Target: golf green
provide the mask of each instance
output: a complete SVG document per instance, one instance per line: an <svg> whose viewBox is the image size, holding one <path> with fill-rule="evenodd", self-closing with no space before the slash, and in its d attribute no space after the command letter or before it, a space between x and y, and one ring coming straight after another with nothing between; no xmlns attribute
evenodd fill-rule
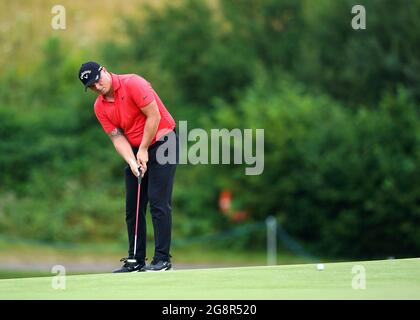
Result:
<svg viewBox="0 0 420 320"><path fill-rule="evenodd" d="M402 259L333 263L326 263L323 270L318 270L316 264L230 268L179 270L164 272L148 272L125 274L95 274L66 276L62 279L57 276L0 280L0 299L128 299L165 300L238 299L394 299L420 299L420 258L414 259Z"/></svg>

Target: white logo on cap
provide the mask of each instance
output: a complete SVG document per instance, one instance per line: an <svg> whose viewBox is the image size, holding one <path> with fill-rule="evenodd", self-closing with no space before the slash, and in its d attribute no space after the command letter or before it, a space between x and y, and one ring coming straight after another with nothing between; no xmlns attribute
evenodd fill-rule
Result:
<svg viewBox="0 0 420 320"><path fill-rule="evenodd" d="M88 79L89 75L91 72L91 70L87 70L83 72L82 73L80 77L80 79Z"/></svg>

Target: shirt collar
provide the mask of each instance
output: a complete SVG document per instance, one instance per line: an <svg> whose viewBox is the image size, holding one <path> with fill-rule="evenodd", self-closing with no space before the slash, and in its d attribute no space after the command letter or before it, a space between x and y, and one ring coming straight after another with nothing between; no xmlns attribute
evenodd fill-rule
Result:
<svg viewBox="0 0 420 320"><path fill-rule="evenodd" d="M116 74L110 73L112 78L112 85L114 92L118 90L120 87L121 86L119 76Z"/></svg>

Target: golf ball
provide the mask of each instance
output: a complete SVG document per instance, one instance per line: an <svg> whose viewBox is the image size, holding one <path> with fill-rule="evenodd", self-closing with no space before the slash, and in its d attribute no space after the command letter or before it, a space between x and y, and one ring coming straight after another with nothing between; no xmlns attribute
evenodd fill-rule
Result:
<svg viewBox="0 0 420 320"><path fill-rule="evenodd" d="M317 264L317 270L324 270L324 264Z"/></svg>

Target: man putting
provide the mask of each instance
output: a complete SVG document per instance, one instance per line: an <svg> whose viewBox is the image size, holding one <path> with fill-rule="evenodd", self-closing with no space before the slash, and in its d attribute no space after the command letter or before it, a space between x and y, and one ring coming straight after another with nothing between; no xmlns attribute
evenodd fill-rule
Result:
<svg viewBox="0 0 420 320"><path fill-rule="evenodd" d="M127 163L125 170L126 204L126 220L128 236L128 257L120 260L124 262L122 267L113 272L163 271L171 269L170 252L172 221L172 213L171 200L176 167L176 163L159 163L156 154L158 147L165 142L166 136L174 135L175 139L167 141L176 141L176 148L167 148L168 152L178 151L178 138L175 131L175 121L164 105L159 97L150 84L143 78L135 74L126 74L118 75L107 71L106 68L93 61L83 63L79 71L79 78L85 87L90 89L98 95L94 104L94 111L98 120L110 138L116 150ZM149 202L154 231L155 251L150 265L146 266L146 210ZM138 184L140 174L141 174L141 189ZM138 191L140 200L138 205ZM137 214L138 224L136 229Z"/></svg>

